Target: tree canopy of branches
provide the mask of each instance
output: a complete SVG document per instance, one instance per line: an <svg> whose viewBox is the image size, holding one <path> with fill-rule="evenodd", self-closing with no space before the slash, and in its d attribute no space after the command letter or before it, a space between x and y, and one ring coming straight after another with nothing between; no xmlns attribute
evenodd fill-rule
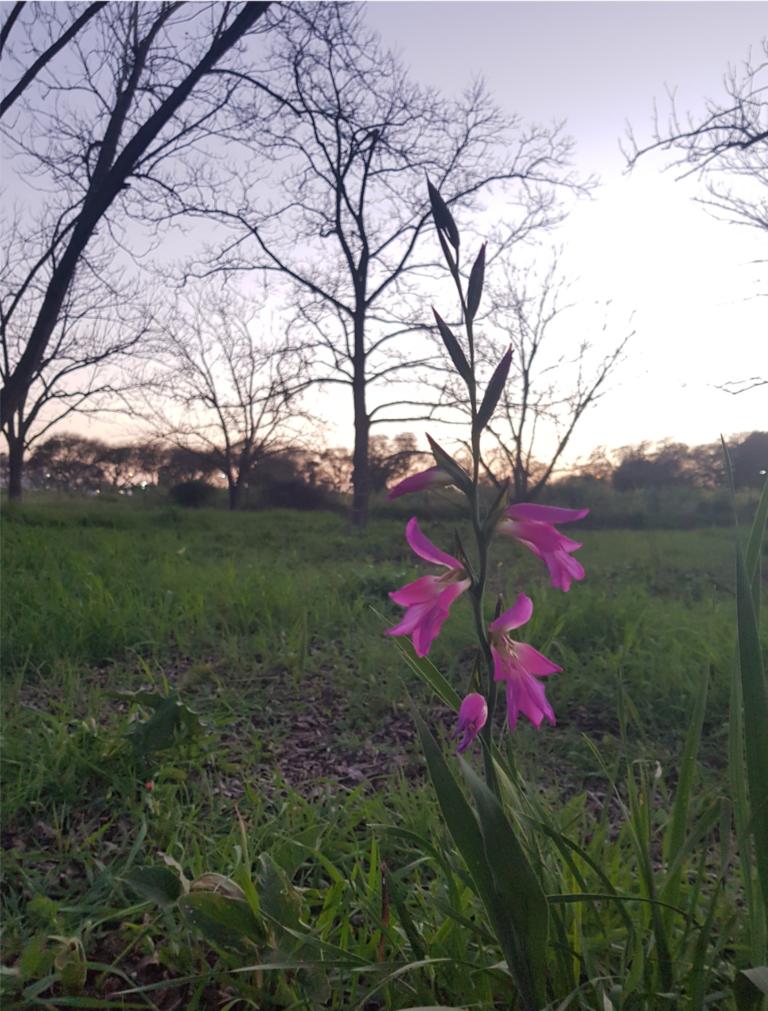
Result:
<svg viewBox="0 0 768 1011"><path fill-rule="evenodd" d="M267 457L283 451L298 435L290 430L290 422L296 419L298 395L302 387L303 364L297 354L262 335L256 336L251 330L261 326L262 311L231 293L207 291L179 306L163 326L162 368L149 388L155 434L217 465L227 480L231 510L239 508L252 470Z"/></svg>
<svg viewBox="0 0 768 1011"><path fill-rule="evenodd" d="M691 446L668 439L654 445L648 442L608 451L603 447L598 447L586 462L575 469L575 475L609 481L618 492L668 487L686 487L708 489L727 486L723 460L722 446L720 442ZM768 432L754 431L750 433L732 436L726 440L736 487L742 489L763 487L768 469Z"/></svg>
<svg viewBox="0 0 768 1011"><path fill-rule="evenodd" d="M34 58L6 97L2 129L7 151L33 180L40 194L32 210L16 214L15 230L20 239L3 295L4 371L0 423L5 433L18 432L33 383L45 384L58 373L52 354L72 347L57 336L70 330L61 320L80 299L73 290L97 258L131 243L129 222L147 220L146 207L169 188L194 184L196 168L192 153L196 142L204 137L227 108L238 80L219 71L238 67L243 57L239 44L267 10L269 3L161 3L95 4L83 11L81 4L48 4L28 18L18 4L11 10L1 32L7 58L30 51ZM80 346L80 361L90 361L99 351Z"/></svg>
<svg viewBox="0 0 768 1011"><path fill-rule="evenodd" d="M555 329L563 326L562 314L574 306L561 303L567 282L558 276L556 256L541 280L533 269L519 270L504 256L484 288L482 313L478 317L482 337L474 347L479 366L491 373L511 344L513 352L509 377L501 393L494 418L488 426L482 460L487 476L499 488L503 477L510 476L510 495L515 502L536 501L555 471L583 414L606 393L606 382L623 358L630 333L597 356L590 340L558 336ZM468 412L469 404L464 386L452 379L455 373L446 365L447 380L440 389L441 406Z"/></svg>
<svg viewBox="0 0 768 1011"><path fill-rule="evenodd" d="M24 453L49 430L73 412L88 413L119 409L131 389L131 380L118 366L141 344L151 329L152 315L137 284L123 281L117 272L108 268L108 255L82 256L75 278L63 302L52 335L23 400L9 416L3 430L9 449L9 498L21 498ZM6 233L0 268L0 377L5 381L23 352L36 302L35 295L42 299L37 277L28 278L28 267L37 236L24 236L12 224ZM25 298L17 302L19 290L25 290Z"/></svg>
<svg viewBox="0 0 768 1011"><path fill-rule="evenodd" d="M768 230L768 42L767 38L762 44L759 61L750 59L739 69L729 68L724 79L725 99L707 99L705 115L696 117L689 113L684 118L676 107L674 93L670 97L670 111L666 125L662 127L657 112L654 117L655 127L652 142L640 148L630 130L627 160L630 169L644 155L654 150L674 153L668 168L678 168L680 179L695 174L705 180L707 195L701 201L727 220ZM734 179L744 183L743 191L734 188Z"/></svg>
<svg viewBox="0 0 768 1011"><path fill-rule="evenodd" d="M415 296L418 277L432 268L434 253L420 250L419 239L431 227L425 172L453 208L480 209L479 195L490 188L507 197L507 224L498 228L500 246L507 246L562 219L557 190L585 191L568 166L572 143L559 126L524 128L519 118L503 115L478 82L460 100L449 100L410 81L400 62L365 28L360 4L293 5L290 16L269 35L274 45L263 66L249 76L261 84L266 108L259 108L258 128L254 133L250 108L241 108L241 124L262 170L266 161L273 173L244 185L237 208L220 206L220 218L235 227L235 234L208 269L268 271L286 280L297 313L293 332L315 355L314 381L350 389L355 433L351 526L364 526L370 485L369 440L373 424L419 420L430 414L425 405L391 393L393 381L430 363L431 349L408 349L403 338L425 330L425 313ZM375 404L370 401L373 386L381 392Z"/></svg>
<svg viewBox="0 0 768 1011"><path fill-rule="evenodd" d="M676 107L674 93L670 97L670 111L666 125L662 128L657 111L654 116L654 136L651 143L640 148L630 128L627 162L630 169L648 152L656 150L674 153L667 167L678 169L680 178L696 175L705 182L706 197L697 198L718 217L730 222L768 230L768 37L762 42L760 55L756 61L750 57L739 69L729 67L724 79L725 97L718 100L707 99L705 115L696 117L689 113L684 118ZM739 394L767 384L765 376L754 376L747 379L729 381L718 387L731 394Z"/></svg>

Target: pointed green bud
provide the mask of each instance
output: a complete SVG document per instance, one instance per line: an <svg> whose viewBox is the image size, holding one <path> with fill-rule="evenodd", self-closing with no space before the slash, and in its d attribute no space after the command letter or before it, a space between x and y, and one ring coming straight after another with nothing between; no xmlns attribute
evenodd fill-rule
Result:
<svg viewBox="0 0 768 1011"><path fill-rule="evenodd" d="M438 230L445 232L454 249L458 252L460 242L458 229L447 205L436 188L435 188L427 178L429 196L434 220Z"/></svg>
<svg viewBox="0 0 768 1011"><path fill-rule="evenodd" d="M484 243L481 248L473 266L471 272L468 286L467 301L467 315L468 321L472 321L477 313L483 289L485 262L486 244Z"/></svg>
<svg viewBox="0 0 768 1011"><path fill-rule="evenodd" d="M433 307L433 311L437 325L445 346L457 370L469 387L472 383L473 377L471 368L455 336L442 319Z"/></svg>
<svg viewBox="0 0 768 1011"><path fill-rule="evenodd" d="M427 434L427 438L436 463L440 467L450 475L453 482L457 487L466 492L471 486L471 482L469 477L460 465Z"/></svg>
<svg viewBox="0 0 768 1011"><path fill-rule="evenodd" d="M512 346L503 356L490 380L476 418L475 427L476 432L481 432L489 422L494 412L504 388L510 368L513 351Z"/></svg>

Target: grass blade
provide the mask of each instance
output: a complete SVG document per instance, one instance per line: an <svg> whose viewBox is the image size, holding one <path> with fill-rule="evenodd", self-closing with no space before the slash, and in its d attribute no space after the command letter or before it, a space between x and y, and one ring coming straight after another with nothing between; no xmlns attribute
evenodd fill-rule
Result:
<svg viewBox="0 0 768 1011"><path fill-rule="evenodd" d="M757 622L746 564L740 544L737 539L737 611L739 650L739 662L743 703L744 743L755 854L764 902L768 905L768 736L765 731L768 726L768 691Z"/></svg>
<svg viewBox="0 0 768 1011"><path fill-rule="evenodd" d="M761 550L762 542L768 520L768 479L763 489L749 538L746 555L746 562L747 570L750 580L755 612L759 626L761 595Z"/></svg>
<svg viewBox="0 0 768 1011"><path fill-rule="evenodd" d="M759 637L758 616L754 602L759 600L760 553L768 511L767 482L762 494L747 549L752 569L751 574L742 549L736 519L736 588L738 643L738 667L733 672L739 676L739 688L732 690L731 699L740 711L737 717L741 719L743 731L743 763L739 754L731 754L734 765L730 771L737 788L736 794L740 800L749 792L749 812L742 810L741 817L745 822L748 813L758 874L758 887L752 894L750 909L753 957L762 961L765 956L765 925L768 920L768 736L764 730L768 725L768 688ZM724 465L733 498L736 494L728 451L723 440ZM750 874L749 861L750 856L748 847L740 852L742 860L747 863L746 874ZM757 908L756 895L762 893L762 909ZM744 762L746 763L746 788L743 782ZM743 838L749 830L742 824ZM739 693L742 705L738 708ZM757 588L753 577L757 577Z"/></svg>
<svg viewBox="0 0 768 1011"><path fill-rule="evenodd" d="M689 808L706 707L709 678L709 665L705 665L691 720L686 737L677 785L672 820L664 838L666 859L671 869L684 844L689 818ZM679 867L675 873L669 872L662 896L672 907L677 905L683 867ZM668 917L666 927L671 925Z"/></svg>

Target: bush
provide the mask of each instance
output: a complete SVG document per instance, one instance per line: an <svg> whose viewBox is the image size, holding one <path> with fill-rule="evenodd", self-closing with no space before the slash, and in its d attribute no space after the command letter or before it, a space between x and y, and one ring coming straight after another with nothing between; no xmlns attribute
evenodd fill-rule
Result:
<svg viewBox="0 0 768 1011"><path fill-rule="evenodd" d="M298 479L278 482L264 487L262 493L264 500L269 507L295 509L301 511L315 511L328 508L328 496L322 488L312 486L297 478Z"/></svg>
<svg viewBox="0 0 768 1011"><path fill-rule="evenodd" d="M169 495L173 502L180 506L198 508L211 505L216 495L216 489L203 480L197 479L179 483L170 488Z"/></svg>

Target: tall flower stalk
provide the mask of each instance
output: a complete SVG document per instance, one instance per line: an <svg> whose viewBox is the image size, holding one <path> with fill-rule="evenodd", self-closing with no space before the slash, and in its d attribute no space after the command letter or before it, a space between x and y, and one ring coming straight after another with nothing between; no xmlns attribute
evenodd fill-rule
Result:
<svg viewBox="0 0 768 1011"><path fill-rule="evenodd" d="M479 731L482 739L485 780L497 797L501 796L493 761L493 731L500 681L505 681L510 730L514 730L519 712L525 713L538 727L545 715L554 724L554 715L536 676L561 670L528 645L512 642L505 633L529 619L533 606L527 597L503 616L499 605L494 623L488 627L484 607L491 542L496 533L508 534L524 544L548 565L554 585L568 591L572 580L583 578L583 568L570 554L581 545L561 535L552 524L582 518L588 510L569 510L525 504L506 505L507 481L484 515L480 481L480 444L483 431L490 421L506 384L513 355L512 347L502 356L482 395L476 378L475 323L484 285L486 246L482 246L473 264L466 289L460 271L460 235L450 211L437 190L429 183L429 194L439 241L459 297L466 337L464 346L434 308L435 323L455 368L467 388L471 418L471 465L469 474L428 435L436 466L407 478L390 491L391 498L438 485L454 484L466 497L474 541L473 563L456 535L456 558L442 553L422 535L414 518L408 523L407 539L419 556L449 569L443 576L426 576L390 595L408 609L403 620L389 632L396 635L412 633L417 656L425 656L448 613L448 606L466 589L473 613L479 654L471 688L479 688L488 712ZM528 616L518 621L520 606ZM501 651L506 659L500 667Z"/></svg>
<svg viewBox="0 0 768 1011"><path fill-rule="evenodd" d="M532 1011L544 1005L549 916L547 899L506 814L494 758L494 720L500 684L504 683L510 732L514 730L521 712L539 728L545 718L553 725L556 719L540 677L562 670L530 645L513 640L509 633L531 619L533 602L523 593L507 611L499 598L494 621L488 624L484 607L491 543L496 532L512 536L544 561L555 585L566 592L574 579L584 578L583 568L570 556L580 545L559 533L552 524L580 519L587 512L524 504L507 505L507 481L488 509L484 511L480 483L480 443L507 382L514 348L502 356L482 394L477 381L474 325L483 292L486 247L482 246L473 264L465 291L460 271L460 236L452 215L437 190L428 183L433 215L441 248L458 293L466 336L464 346L434 308L436 326L454 366L467 389L471 418L471 459L469 473L428 435L435 466L407 478L390 491L389 499L439 485L454 484L466 498L475 547L470 559L457 533L452 556L432 544L421 532L415 517L409 521L405 537L421 559L445 569L441 575L426 575L389 595L407 610L401 622L388 631L394 635L411 635L417 658L426 657L454 602L466 591L473 613L479 653L467 695L458 708L456 757L465 754L478 736L482 742L484 782L462 761L462 767L478 811L475 817L429 730L417 714L419 733L442 811L458 850L463 856L492 923L518 991L521 1009Z"/></svg>

